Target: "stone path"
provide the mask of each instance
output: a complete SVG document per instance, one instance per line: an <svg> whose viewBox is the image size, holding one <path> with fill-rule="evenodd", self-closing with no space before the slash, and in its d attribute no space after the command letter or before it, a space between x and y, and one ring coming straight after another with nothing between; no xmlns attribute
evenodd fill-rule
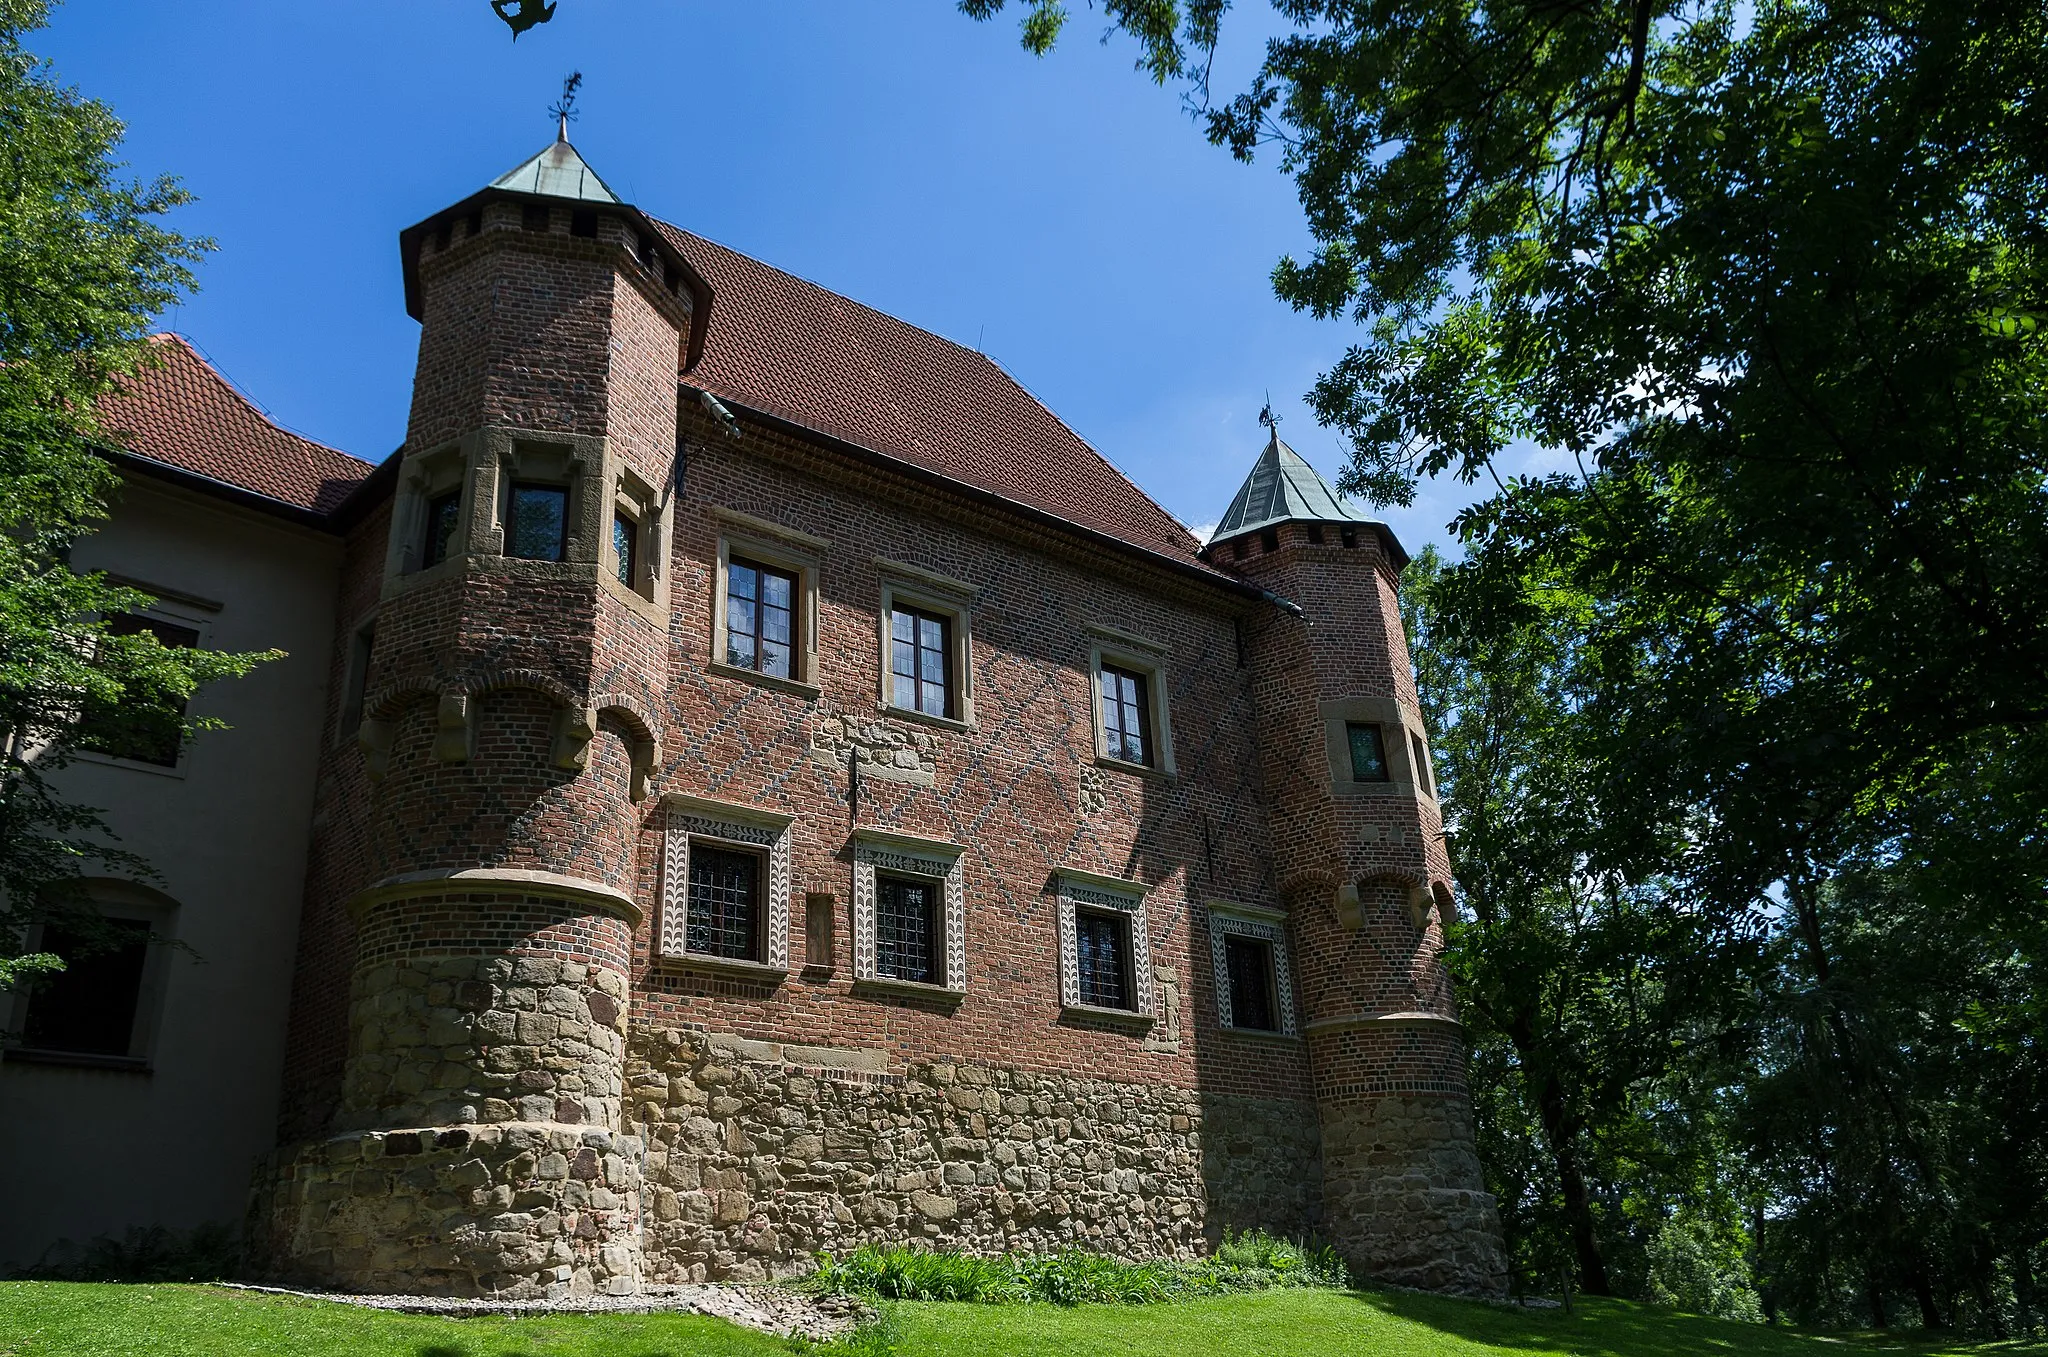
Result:
<svg viewBox="0 0 2048 1357"><path fill-rule="evenodd" d="M679 1311L707 1315L780 1336L826 1341L852 1330L866 1314L866 1308L855 1298L833 1295L811 1295L776 1287L717 1284L646 1285L635 1295L511 1301L405 1295L382 1295L311 1291L233 1283L218 1284L233 1289L327 1301L408 1313L456 1317L487 1314L512 1316L567 1313L641 1314Z"/></svg>

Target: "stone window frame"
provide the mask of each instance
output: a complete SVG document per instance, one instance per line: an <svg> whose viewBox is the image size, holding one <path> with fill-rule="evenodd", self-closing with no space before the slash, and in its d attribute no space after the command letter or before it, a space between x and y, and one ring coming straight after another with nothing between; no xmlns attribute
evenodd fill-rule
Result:
<svg viewBox="0 0 2048 1357"><path fill-rule="evenodd" d="M662 882L654 951L661 964L779 979L790 970L790 907L793 850L791 840L795 815L739 803L671 792L663 797L665 813ZM758 961L706 955L687 951L690 845L696 841L761 853L766 860L762 889L762 959Z"/></svg>
<svg viewBox="0 0 2048 1357"><path fill-rule="evenodd" d="M640 610L656 609L664 620L667 612L666 529L666 506L658 490L629 467L617 466L609 476L612 492L600 531L602 566L600 574L610 593ZM633 524L634 579L630 586L619 580L618 557L611 523L621 514Z"/></svg>
<svg viewBox="0 0 2048 1357"><path fill-rule="evenodd" d="M1061 1010L1072 1015L1118 1021L1148 1030L1155 1021L1155 990L1149 943L1148 888L1141 882L1070 867L1056 868L1059 983ZM1133 1007L1117 1008L1083 1003L1080 988L1077 912L1084 908L1094 912L1120 912L1125 916Z"/></svg>
<svg viewBox="0 0 2048 1357"><path fill-rule="evenodd" d="M1407 797L1435 803L1433 768L1429 767L1428 736L1419 713L1392 697L1355 697L1321 701L1317 711L1324 728L1328 784L1333 795L1340 797ZM1359 781L1353 780L1347 726L1353 724L1378 725L1389 777L1383 781ZM1417 780L1418 753L1426 781Z"/></svg>
<svg viewBox="0 0 2048 1357"><path fill-rule="evenodd" d="M893 996L910 996L957 1002L966 992L965 904L964 899L964 846L892 830L860 828L853 835L852 959L854 992ZM878 975L876 968L876 872L922 878L940 883L942 900L939 949L944 958L944 982L937 985Z"/></svg>
<svg viewBox="0 0 2048 1357"><path fill-rule="evenodd" d="M79 884L90 907L106 919L147 923L151 936L137 988L136 1009L128 1054L119 1056L27 1048L16 1043L25 1024L33 995L25 988L0 995L0 1035L7 1039L3 1057L10 1062L63 1065L147 1074L154 1066L169 986L171 961L178 946L177 924L181 914L179 902L151 888L115 878L86 878ZM31 953L40 945L42 924L28 925L23 939Z"/></svg>
<svg viewBox="0 0 2048 1357"><path fill-rule="evenodd" d="M878 556L872 559L880 577L880 599L878 617L878 713L961 732L977 730L972 659L972 615L980 594L979 586L899 561ZM953 686L953 713L943 717L894 705L892 666L892 615L898 603L944 618L947 624L948 659Z"/></svg>
<svg viewBox="0 0 2048 1357"><path fill-rule="evenodd" d="M1089 639L1089 680L1091 724L1093 730L1095 762L1101 766L1139 774L1171 778L1177 776L1171 727L1166 668L1168 648L1158 641L1105 624L1091 622L1083 627ZM1102 670L1105 663L1144 677L1154 756L1152 763L1142 764L1109 755L1102 710Z"/></svg>
<svg viewBox="0 0 2048 1357"><path fill-rule="evenodd" d="M1297 1039L1299 1035L1290 952L1287 941L1287 914L1280 909L1228 901L1205 901L1219 1026L1227 1032L1254 1037ZM1262 940L1270 946L1273 965L1273 999L1279 1030L1236 1027L1233 1023L1225 939L1232 935Z"/></svg>
<svg viewBox="0 0 2048 1357"><path fill-rule="evenodd" d="M831 547L829 540L729 508L712 506L711 513L719 528L712 594L711 626L705 666L708 672L816 699L821 695L819 676L819 582L824 554ZM792 676L787 679L725 663L728 574L731 558L735 555L789 572L797 579L796 624L798 633Z"/></svg>
<svg viewBox="0 0 2048 1357"><path fill-rule="evenodd" d="M117 575L109 575L111 581L152 594L150 600L138 608L123 610L125 615L153 620L192 630L197 636L192 649L209 651L212 647L211 624L222 608L223 604ZM107 753L74 745L68 753L73 760L182 780L188 775L194 740L181 737L176 762L169 765Z"/></svg>

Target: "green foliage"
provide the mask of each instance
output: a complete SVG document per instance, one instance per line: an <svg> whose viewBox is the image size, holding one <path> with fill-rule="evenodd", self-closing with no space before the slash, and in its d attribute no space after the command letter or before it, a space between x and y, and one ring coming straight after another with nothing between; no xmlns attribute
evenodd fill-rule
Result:
<svg viewBox="0 0 2048 1357"><path fill-rule="evenodd" d="M66 916L67 930L94 946L94 919L73 893L85 865L130 876L148 876L148 865L116 847L97 811L69 802L50 777L65 765L89 712L155 735L189 734L211 723L184 718L184 703L203 683L244 673L264 657L166 648L149 635L115 635L107 620L147 604L146 594L69 568L70 547L104 519L119 477L91 445L105 437L94 420L98 399L146 360L149 319L193 283L189 267L209 244L177 236L158 221L187 198L170 179L138 184L122 179L114 157L123 129L108 109L63 86L21 43L47 16L45 0L0 0L0 251L0 528L0 900L0 988L62 966L50 954L22 955L22 926L57 913Z"/></svg>
<svg viewBox="0 0 2048 1357"><path fill-rule="evenodd" d="M1692 1313L1759 1323L1763 1317L1758 1298L1749 1281L1748 1243L1740 1231L1688 1211L1667 1218L1647 1246L1649 1273L1646 1300Z"/></svg>
<svg viewBox="0 0 2048 1357"><path fill-rule="evenodd" d="M231 1279L239 1274L244 1256L240 1234L231 1226L211 1222L183 1232L157 1226L130 1228L120 1240L100 1235L82 1246L64 1240L54 1244L36 1263L19 1273L24 1278L46 1281L142 1283L201 1282Z"/></svg>
<svg viewBox="0 0 2048 1357"><path fill-rule="evenodd" d="M895 1300L960 1301L987 1304L1049 1303L1062 1306L1085 1304L1137 1305L1280 1287L1342 1287L1349 1284L1347 1269L1333 1251L1321 1245L1296 1243L1260 1232L1225 1236L1210 1259L1129 1263L1084 1250L1070 1249L1051 1254L976 1256L903 1246L863 1245L842 1259L820 1254L819 1269L805 1284L826 1293L871 1296Z"/></svg>

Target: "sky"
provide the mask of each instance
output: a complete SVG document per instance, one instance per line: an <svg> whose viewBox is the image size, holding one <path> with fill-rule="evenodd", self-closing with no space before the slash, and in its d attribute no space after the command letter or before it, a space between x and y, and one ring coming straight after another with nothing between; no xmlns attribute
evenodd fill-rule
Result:
<svg viewBox="0 0 2048 1357"><path fill-rule="evenodd" d="M1273 263L1310 247L1293 187L1270 154L1247 166L1207 143L1176 89L1158 87L1132 68L1136 50L1081 5L1055 53L1041 60L1019 48L1015 12L977 24L944 0L559 0L555 19L514 41L483 0L70 0L29 43L66 82L109 104L129 127L123 154L135 176L176 175L197 198L172 224L215 241L195 295L164 318L282 426L376 462L402 440L418 334L402 303L397 232L474 191L553 140L550 106L571 69L585 76L570 139L615 190L643 210L989 355L1165 507L1197 530L1219 518L1265 441L1256 416L1269 395L1285 440L1332 480L1346 457L1341 437L1318 426L1301 398L1356 333L1352 324L1294 313L1270 291ZM1253 4L1232 12L1213 87L1224 95L1249 81L1274 17ZM1412 552L1436 540L1471 490L1455 484L1426 486L1414 507L1381 513Z"/></svg>

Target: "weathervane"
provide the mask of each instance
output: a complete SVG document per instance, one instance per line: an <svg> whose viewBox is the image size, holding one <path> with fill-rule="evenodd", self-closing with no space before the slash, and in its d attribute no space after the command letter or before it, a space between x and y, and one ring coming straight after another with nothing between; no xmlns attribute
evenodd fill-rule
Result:
<svg viewBox="0 0 2048 1357"><path fill-rule="evenodd" d="M579 116L574 106L583 77L580 71L575 71L564 80L560 99L549 108L549 112L558 118L558 140L567 142L568 123Z"/></svg>
<svg viewBox="0 0 2048 1357"><path fill-rule="evenodd" d="M1258 418L1259 424L1270 429L1277 435L1277 427L1282 418L1273 413L1270 400L1270 392L1268 392Z"/></svg>

